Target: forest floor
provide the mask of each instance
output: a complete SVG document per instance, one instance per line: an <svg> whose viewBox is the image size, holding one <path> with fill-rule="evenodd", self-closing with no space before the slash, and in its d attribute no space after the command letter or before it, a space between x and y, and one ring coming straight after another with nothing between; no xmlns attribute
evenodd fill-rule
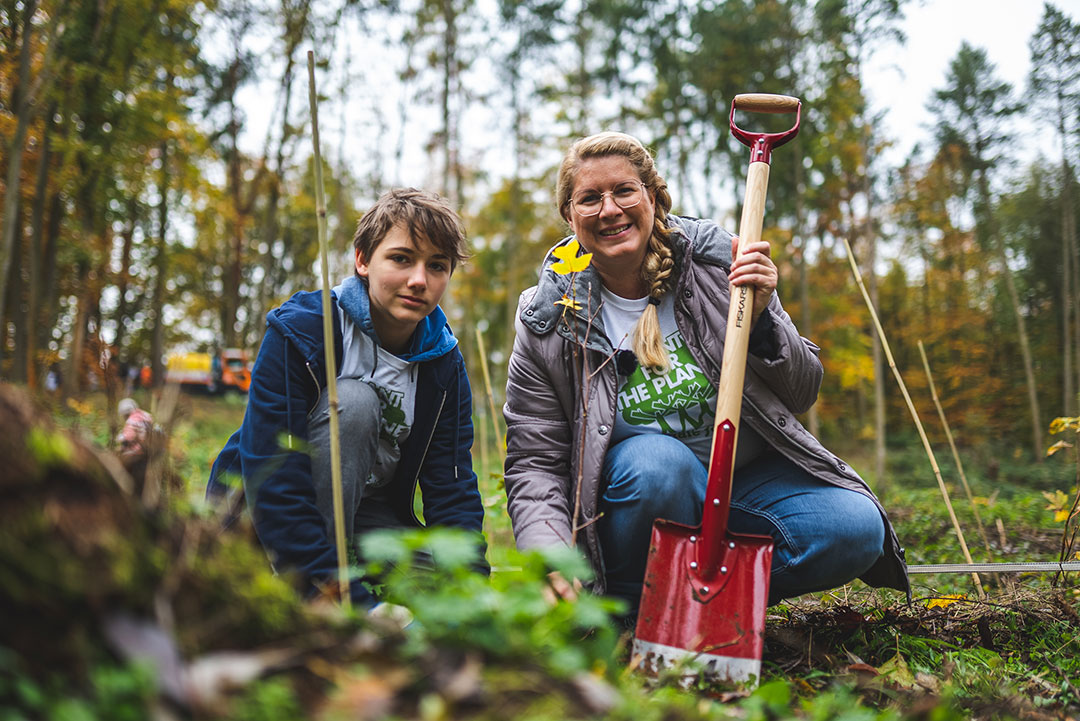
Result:
<svg viewBox="0 0 1080 721"><path fill-rule="evenodd" d="M468 572L471 544L456 535L413 533L379 540L372 557L399 564L384 577L387 597L408 603L417 622L405 631L383 618L370 619L325 601L303 603L285 578L272 575L247 523L222 533L218 513L201 500L211 460L243 417L243 397L136 397L165 421L168 443L165 461L144 485L126 478L107 449L113 432L103 393L65 402L33 400L17 389L0 385L0 497L0 720L15 719L564 719L568 718L657 719L1080 719L1080 595L1075 576L1055 581L1053 574L982 576L987 598L980 598L969 575L913 576L913 598L855 583L827 593L811 594L768 608L762 683L753 691L645 678L630 669L629 636L610 620L611 603L586 596L574 604L545 597L544 573L553 565L574 572L578 558L518 554L514 549L496 460L481 473L492 576L487 580ZM975 561L1053 561L1059 557L1063 525L1050 507L1075 491L1075 468L1069 459L1053 458L1039 464L972 451L967 473L987 537L984 545L963 490L953 489L953 502ZM912 564L962 561L962 554L925 455L900 449L889 456L890 486L879 490ZM406 559L418 548L437 548L435 572L411 574Z"/></svg>

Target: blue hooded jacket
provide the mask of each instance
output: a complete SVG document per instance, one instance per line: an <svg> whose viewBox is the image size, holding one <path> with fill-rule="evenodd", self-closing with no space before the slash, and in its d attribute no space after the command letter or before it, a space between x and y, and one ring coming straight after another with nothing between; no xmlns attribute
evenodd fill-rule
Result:
<svg viewBox="0 0 1080 721"><path fill-rule="evenodd" d="M318 291L297 293L267 316L267 330L254 366L246 412L241 427L230 437L211 469L207 498L220 498L229 492L229 477L242 479L245 498L259 539L278 568L299 571L310 591L337 578L337 555L333 540L316 505L310 458L306 452L307 416L316 405L326 384L321 297ZM401 358L419 363L413 427L403 444L395 478L385 489L391 506L403 526L422 526L412 509L417 484L421 490L425 521L428 525L456 527L481 533L484 513L470 454L473 439L471 391L461 352L440 308L436 307L418 326L408 352ZM374 337L365 283L352 276L341 285L341 307L365 333ZM331 293L337 367L341 364L342 336L337 293ZM353 602L370 607L375 601L358 579L350 584Z"/></svg>

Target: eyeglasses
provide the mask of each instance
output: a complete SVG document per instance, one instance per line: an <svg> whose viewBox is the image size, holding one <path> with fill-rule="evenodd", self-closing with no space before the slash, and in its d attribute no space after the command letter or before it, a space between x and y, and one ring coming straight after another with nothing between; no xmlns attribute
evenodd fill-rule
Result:
<svg viewBox="0 0 1080 721"><path fill-rule="evenodd" d="M644 184L640 182L626 182L618 185L612 190L603 193L592 190L584 191L572 198L570 202L578 214L583 217L590 217L598 215L602 210L605 196L610 195L615 204L622 209L629 209L639 204L643 197Z"/></svg>

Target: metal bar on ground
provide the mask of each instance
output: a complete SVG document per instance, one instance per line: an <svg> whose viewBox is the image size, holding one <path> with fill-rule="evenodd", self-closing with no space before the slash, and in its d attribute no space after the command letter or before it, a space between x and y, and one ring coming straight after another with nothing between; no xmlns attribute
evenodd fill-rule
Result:
<svg viewBox="0 0 1080 721"><path fill-rule="evenodd" d="M1080 562L1033 562L1019 563L997 562L987 563L955 564L937 564L907 565L908 574L960 573L997 572L1080 572Z"/></svg>

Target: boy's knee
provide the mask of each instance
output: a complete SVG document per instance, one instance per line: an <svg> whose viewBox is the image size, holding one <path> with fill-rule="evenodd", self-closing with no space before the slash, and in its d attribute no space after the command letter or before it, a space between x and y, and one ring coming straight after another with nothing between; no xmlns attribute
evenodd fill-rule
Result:
<svg viewBox="0 0 1080 721"><path fill-rule="evenodd" d="M360 379L344 378L338 380L338 388L339 422L343 435L353 438L361 437L366 432L378 437L381 409L381 403L377 393L373 387Z"/></svg>

